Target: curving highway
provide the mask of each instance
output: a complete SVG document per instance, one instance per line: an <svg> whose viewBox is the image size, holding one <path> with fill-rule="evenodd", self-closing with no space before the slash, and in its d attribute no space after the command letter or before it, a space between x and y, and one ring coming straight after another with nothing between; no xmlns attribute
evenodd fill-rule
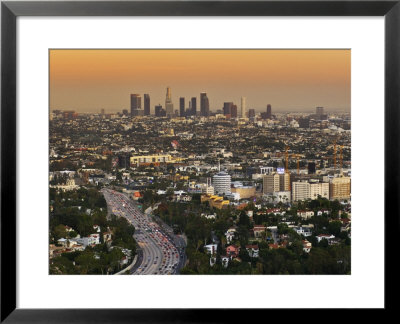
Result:
<svg viewBox="0 0 400 324"><path fill-rule="evenodd" d="M134 238L140 247L140 253L138 253L138 261L132 269L131 275L146 275L150 274L154 275L177 274L183 265L185 257L184 252L184 247L176 244L177 239L173 234L168 233L148 216L141 212L129 198L125 194L108 189L101 190L112 213L119 217L125 217L135 228Z"/></svg>

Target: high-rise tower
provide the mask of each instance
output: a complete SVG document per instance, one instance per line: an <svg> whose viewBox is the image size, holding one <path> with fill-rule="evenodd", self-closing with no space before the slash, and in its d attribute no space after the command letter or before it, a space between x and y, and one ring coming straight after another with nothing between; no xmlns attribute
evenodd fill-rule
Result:
<svg viewBox="0 0 400 324"><path fill-rule="evenodd" d="M144 114L145 116L149 116L150 114L150 98L149 94L144 94Z"/></svg>
<svg viewBox="0 0 400 324"><path fill-rule="evenodd" d="M232 105L231 108L231 118L237 118L238 116L238 110L236 105Z"/></svg>
<svg viewBox="0 0 400 324"><path fill-rule="evenodd" d="M197 112L197 99L196 97L192 97L191 100L191 114L192 116L196 116Z"/></svg>
<svg viewBox="0 0 400 324"><path fill-rule="evenodd" d="M272 108L270 104L268 104L267 107L267 119L272 119Z"/></svg>
<svg viewBox="0 0 400 324"><path fill-rule="evenodd" d="M224 115L231 115L232 105L233 107L233 102L224 102L223 111Z"/></svg>
<svg viewBox="0 0 400 324"><path fill-rule="evenodd" d="M255 109L249 109L248 116L250 118L255 118L256 113L255 115Z"/></svg>
<svg viewBox="0 0 400 324"><path fill-rule="evenodd" d="M185 115L185 99L184 97L180 97L180 102L179 100L180 104L180 117L184 117Z"/></svg>
<svg viewBox="0 0 400 324"><path fill-rule="evenodd" d="M166 97L165 106L167 117L169 117L173 116L174 111L173 109L173 105L171 97L171 88L169 87L167 87Z"/></svg>
<svg viewBox="0 0 400 324"><path fill-rule="evenodd" d="M324 114L324 107L316 107L316 115L318 115L319 116Z"/></svg>
<svg viewBox="0 0 400 324"><path fill-rule="evenodd" d="M131 94L131 116L140 116L142 111L141 108L141 95L137 94Z"/></svg>
<svg viewBox="0 0 400 324"><path fill-rule="evenodd" d="M231 176L227 173L223 171L214 175L212 183L213 183L215 193L220 194L230 194L231 192Z"/></svg>
<svg viewBox="0 0 400 324"><path fill-rule="evenodd" d="M246 117L246 97L241 97L241 117L244 118Z"/></svg>
<svg viewBox="0 0 400 324"><path fill-rule="evenodd" d="M209 115L209 100L206 93L204 92L200 94L200 110L201 116L205 116L208 117Z"/></svg>

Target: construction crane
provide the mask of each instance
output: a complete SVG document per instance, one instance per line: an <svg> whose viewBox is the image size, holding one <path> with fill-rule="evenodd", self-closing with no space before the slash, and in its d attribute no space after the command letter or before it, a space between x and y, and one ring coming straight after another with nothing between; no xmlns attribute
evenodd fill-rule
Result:
<svg viewBox="0 0 400 324"><path fill-rule="evenodd" d="M334 155L333 157L334 161L334 172L336 172L337 157L336 155L337 151L337 147L336 138L334 141L334 153L333 151Z"/></svg>
<svg viewBox="0 0 400 324"><path fill-rule="evenodd" d="M285 151L285 173L286 173L290 172L288 170L288 150L291 148L288 146L286 146Z"/></svg>
<svg viewBox="0 0 400 324"><path fill-rule="evenodd" d="M286 144L285 151L285 174L287 174L289 176L288 163L289 156L288 155L288 150L291 148L287 145ZM291 187L290 180L289 181L288 190L291 191ZM286 180L286 177L285 178Z"/></svg>
<svg viewBox="0 0 400 324"><path fill-rule="evenodd" d="M343 165L343 145L340 145L340 173L342 173Z"/></svg>

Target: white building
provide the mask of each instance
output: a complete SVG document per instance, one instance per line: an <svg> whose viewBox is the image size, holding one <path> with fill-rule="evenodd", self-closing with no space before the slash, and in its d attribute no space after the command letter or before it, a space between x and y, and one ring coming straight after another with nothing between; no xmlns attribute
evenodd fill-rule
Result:
<svg viewBox="0 0 400 324"><path fill-rule="evenodd" d="M60 189L63 191L69 191L74 190L78 188L79 188L79 186L75 184L75 180L73 179L68 179L66 182L66 184L60 185L50 185L51 188L55 188Z"/></svg>
<svg viewBox="0 0 400 324"><path fill-rule="evenodd" d="M302 241L303 247L303 251L307 253L309 253L312 247L312 243L308 242L310 241L304 240Z"/></svg>
<svg viewBox="0 0 400 324"><path fill-rule="evenodd" d="M91 234L89 235L91 243L89 244L100 244L100 234L96 233L97 234Z"/></svg>
<svg viewBox="0 0 400 324"><path fill-rule="evenodd" d="M233 240L235 236L236 230L235 228L230 228L230 230L229 228L225 234L226 240L227 240L227 244L230 244Z"/></svg>
<svg viewBox="0 0 400 324"><path fill-rule="evenodd" d="M227 198L238 201L239 199L240 201L241 197L239 193L231 193L226 195L229 197Z"/></svg>
<svg viewBox="0 0 400 324"><path fill-rule="evenodd" d="M323 234L321 234L316 237L318 241L318 243L321 242L322 239L325 239L329 241L330 240L335 238L335 236L333 235Z"/></svg>
<svg viewBox="0 0 400 324"><path fill-rule="evenodd" d="M212 255L216 253L217 251L217 244L207 244L209 245L205 245L204 248L207 252L207 253Z"/></svg>
<svg viewBox="0 0 400 324"><path fill-rule="evenodd" d="M260 167L260 173L264 175L267 175L272 173L274 169L273 167Z"/></svg>
<svg viewBox="0 0 400 324"><path fill-rule="evenodd" d="M301 217L303 219L308 219L314 216L315 215L314 211L308 210L298 210L297 212L297 216Z"/></svg>
<svg viewBox="0 0 400 324"><path fill-rule="evenodd" d="M216 257L210 257L210 266L214 266L216 262Z"/></svg>
<svg viewBox="0 0 400 324"><path fill-rule="evenodd" d="M227 267L229 263L230 257L226 256L224 256L221 258L222 264L225 268Z"/></svg>
<svg viewBox="0 0 400 324"><path fill-rule="evenodd" d="M258 258L259 254L259 247L256 245L246 245L245 247L250 257Z"/></svg>
<svg viewBox="0 0 400 324"><path fill-rule="evenodd" d="M292 185L292 200L294 201L305 200L310 199L310 184L307 182L303 181L299 181L297 182L293 182Z"/></svg>
<svg viewBox="0 0 400 324"><path fill-rule="evenodd" d="M318 198L318 196L321 196L323 198L329 199L329 183L311 183L310 186L310 198L313 199L313 200Z"/></svg>
<svg viewBox="0 0 400 324"><path fill-rule="evenodd" d="M68 240L64 238L60 238L57 242L64 247L69 247L67 246L68 244Z"/></svg>
<svg viewBox="0 0 400 324"><path fill-rule="evenodd" d="M291 201L291 195L290 191L279 191L275 192L267 194L264 196L267 201L272 203L276 204L280 202L285 203L283 204L290 203Z"/></svg>
<svg viewBox="0 0 400 324"><path fill-rule="evenodd" d="M101 229L99 225L93 225L93 229L97 232L99 232L97 233L101 232Z"/></svg>
<svg viewBox="0 0 400 324"><path fill-rule="evenodd" d="M231 176L227 173L222 171L213 176L213 182L214 192L217 194L230 194L231 192Z"/></svg>
<svg viewBox="0 0 400 324"><path fill-rule="evenodd" d="M292 200L297 201L311 199L313 200L318 198L319 195L324 198L329 199L329 183L321 182L323 183L311 183L304 181L292 182Z"/></svg>
<svg viewBox="0 0 400 324"><path fill-rule="evenodd" d="M294 227L293 230L296 231L297 234L302 235L306 237L308 237L312 235L312 231L311 228L307 227Z"/></svg>
<svg viewBox="0 0 400 324"><path fill-rule="evenodd" d="M99 244L100 244L100 234L91 234L91 235L87 237L77 238L74 239L77 243L82 245L86 248L88 245Z"/></svg>
<svg viewBox="0 0 400 324"><path fill-rule="evenodd" d="M216 218L216 214L215 213L213 214L208 215L203 213L202 212L201 217L203 217L207 219L214 219Z"/></svg>
<svg viewBox="0 0 400 324"><path fill-rule="evenodd" d="M201 189L201 193L210 195L214 195L214 187L208 184L201 184L200 187Z"/></svg>

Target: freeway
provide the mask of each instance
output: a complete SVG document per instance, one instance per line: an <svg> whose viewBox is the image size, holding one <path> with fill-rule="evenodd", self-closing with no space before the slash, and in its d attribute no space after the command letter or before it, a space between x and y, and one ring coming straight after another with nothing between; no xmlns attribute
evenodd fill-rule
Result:
<svg viewBox="0 0 400 324"><path fill-rule="evenodd" d="M183 235L175 235L172 228L169 226L158 217L157 216L153 216L153 217L161 227L165 233L169 236L169 238L173 240L174 244L177 248L181 255L178 266L176 267L179 269L183 268L186 262L186 254L184 253L186 245L186 243L182 236Z"/></svg>
<svg viewBox="0 0 400 324"><path fill-rule="evenodd" d="M130 199L125 194L108 189L101 190L112 213L119 217L125 217L135 228L134 238L140 247L140 253L137 263L132 270L131 274L135 275L160 274L177 274L183 265L183 260L185 260L184 249L181 244L177 247L176 243L178 239L172 234L166 233L163 227L152 221L151 217L142 213Z"/></svg>

